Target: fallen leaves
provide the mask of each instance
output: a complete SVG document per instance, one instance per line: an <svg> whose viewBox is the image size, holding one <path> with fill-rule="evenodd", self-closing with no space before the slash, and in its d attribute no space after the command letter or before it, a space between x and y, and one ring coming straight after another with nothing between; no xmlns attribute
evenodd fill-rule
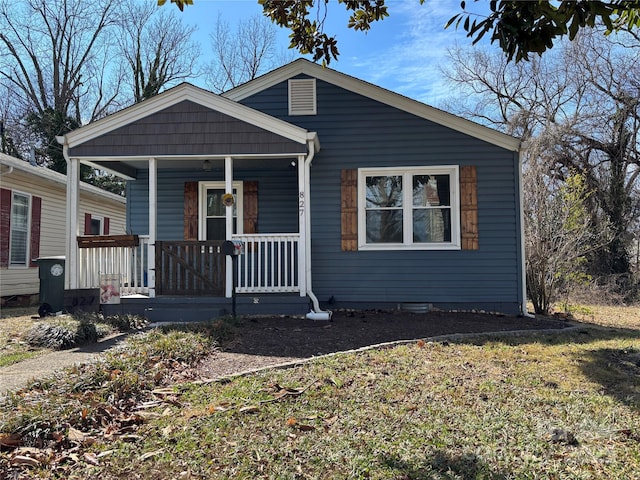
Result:
<svg viewBox="0 0 640 480"><path fill-rule="evenodd" d="M69 441L83 445L91 445L95 443L96 439L85 433L70 426L67 435Z"/></svg>
<svg viewBox="0 0 640 480"><path fill-rule="evenodd" d="M310 388L320 382L316 379L305 387L299 388L283 387L276 383L271 384L271 390L275 392L272 399L265 400L260 403L268 403L280 400L288 396L298 396L302 394Z"/></svg>
<svg viewBox="0 0 640 480"><path fill-rule="evenodd" d="M289 417L286 421L286 426L299 431L306 432L315 431L320 425L326 433L330 428L337 420L338 416L323 418L316 416L311 416L300 419L300 420L294 417ZM313 425L309 422L315 421L317 425ZM305 423L300 422L301 419ZM295 438L294 434L291 438Z"/></svg>
<svg viewBox="0 0 640 480"><path fill-rule="evenodd" d="M140 461L144 461L151 458L155 457L163 453L165 449L160 449L155 451L147 452L138 457L139 462Z"/></svg>
<svg viewBox="0 0 640 480"><path fill-rule="evenodd" d="M31 457L20 455L16 455L11 458L10 463L12 465L17 465L33 467L39 466L40 462L36 459Z"/></svg>
<svg viewBox="0 0 640 480"><path fill-rule="evenodd" d="M246 406L239 408L238 412L241 413L255 413L259 411L259 406L255 405L249 405L247 406Z"/></svg>
<svg viewBox="0 0 640 480"><path fill-rule="evenodd" d="M262 405L279 401L289 397L297 397L301 395L310 388L319 383L319 380L315 380L304 387L283 387L276 383L271 384L266 392L273 395L269 398L252 403L234 404L226 401L215 404L211 404L206 407L190 408L184 410L182 416L187 419L196 418L226 412L236 412L240 414L250 414L259 412Z"/></svg>
<svg viewBox="0 0 640 480"><path fill-rule="evenodd" d="M25 440L22 435L15 433L0 433L0 448L10 451L7 455L8 464L17 469L58 468L65 470L81 465L102 466L101 460L111 455L114 450L106 450L102 452L84 451L90 447L119 439L126 442L138 442L144 438L136 433L141 425L149 421L171 414L171 409L166 409L161 413L148 410L166 405L175 405L178 393L173 389L155 389L153 395L160 399L145 401L139 404L125 403L126 409L121 409L112 404L103 403L81 408L77 414L77 420L73 425L69 424L63 425L48 434L44 433L37 439L42 448L24 446ZM138 460L146 460L163 453L159 450L141 455ZM32 437L28 442L33 442Z"/></svg>
<svg viewBox="0 0 640 480"><path fill-rule="evenodd" d="M7 447L12 448L20 446L22 442L22 436L14 433L0 433L0 447Z"/></svg>

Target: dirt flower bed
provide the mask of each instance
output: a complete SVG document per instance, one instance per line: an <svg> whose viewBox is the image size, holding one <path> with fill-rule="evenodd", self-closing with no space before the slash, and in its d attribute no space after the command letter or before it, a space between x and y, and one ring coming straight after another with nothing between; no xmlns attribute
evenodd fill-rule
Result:
<svg viewBox="0 0 640 480"><path fill-rule="evenodd" d="M220 344L220 350L204 360L196 371L191 372L192 378L216 379L227 375L326 354L357 349L368 346L414 339L426 339L443 335L527 330L562 329L574 324L562 318L544 317L531 318L489 313L461 312L443 312L413 313L402 311L371 310L359 311L340 310L334 312L330 321L314 321L303 318L286 316L245 318L238 320L232 338Z"/></svg>

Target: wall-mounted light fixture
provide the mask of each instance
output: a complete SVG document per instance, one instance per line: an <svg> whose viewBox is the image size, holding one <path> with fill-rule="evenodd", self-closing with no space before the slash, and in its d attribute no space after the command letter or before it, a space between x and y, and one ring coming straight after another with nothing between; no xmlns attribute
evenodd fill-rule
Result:
<svg viewBox="0 0 640 480"><path fill-rule="evenodd" d="M213 169L213 165L211 161L209 159L205 159L202 163L202 170L207 172L212 170Z"/></svg>

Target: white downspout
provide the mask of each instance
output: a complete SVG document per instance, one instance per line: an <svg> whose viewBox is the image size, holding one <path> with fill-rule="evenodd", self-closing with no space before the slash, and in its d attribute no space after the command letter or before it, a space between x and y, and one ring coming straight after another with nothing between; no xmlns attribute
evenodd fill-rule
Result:
<svg viewBox="0 0 640 480"><path fill-rule="evenodd" d="M523 162L520 154L522 146L517 153L518 155L518 177L519 200L520 232L520 244L521 266L522 299L521 310L522 315L529 318L535 318L533 314L528 313L527 308L526 281L526 266L525 243L524 212L523 214L524 206L523 179Z"/></svg>
<svg viewBox="0 0 640 480"><path fill-rule="evenodd" d="M307 293L312 302L312 311L306 314L306 318L312 320L330 320L333 312L320 309L319 302L312 289L311 249L311 237L310 194L310 166L315 154L315 147L314 138L307 141L309 152L304 162L304 173L305 211L305 277Z"/></svg>

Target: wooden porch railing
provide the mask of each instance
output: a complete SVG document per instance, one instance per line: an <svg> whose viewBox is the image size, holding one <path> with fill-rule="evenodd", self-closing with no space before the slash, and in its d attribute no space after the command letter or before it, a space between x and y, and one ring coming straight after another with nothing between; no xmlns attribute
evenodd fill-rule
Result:
<svg viewBox="0 0 640 480"><path fill-rule="evenodd" d="M222 241L156 241L155 248L155 263L156 295L165 295L224 296L225 278L226 273L225 258L221 251Z"/></svg>
<svg viewBox="0 0 640 480"><path fill-rule="evenodd" d="M120 275L120 296L135 294L148 294L147 273L149 242L148 236L128 235L116 235L114 236L88 236L78 237L79 257L79 277L78 282L79 288L100 288L100 275L104 274L111 275Z"/></svg>
<svg viewBox="0 0 640 480"><path fill-rule="evenodd" d="M226 257L221 254L221 241L155 241L155 294L163 295L225 296ZM232 236L244 243L245 249L237 263L237 293L284 293L300 291L298 250L299 234L248 234ZM149 294L149 286L147 281L148 261L150 248L148 236L127 236L114 236L78 237L80 275L78 288L99 288L101 274L120 275L120 295Z"/></svg>
<svg viewBox="0 0 640 480"><path fill-rule="evenodd" d="M275 293L300 292L300 286L298 276L298 252L299 234L245 234L243 235L234 235L232 239L242 241L244 245L244 252L238 260L237 285L236 292L241 293Z"/></svg>

